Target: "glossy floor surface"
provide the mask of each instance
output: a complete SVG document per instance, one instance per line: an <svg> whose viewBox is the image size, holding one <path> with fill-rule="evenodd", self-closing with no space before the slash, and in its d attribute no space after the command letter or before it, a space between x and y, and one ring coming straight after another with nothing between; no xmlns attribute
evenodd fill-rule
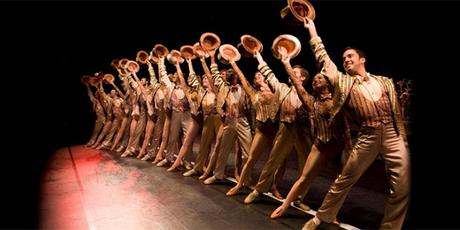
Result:
<svg viewBox="0 0 460 230"><path fill-rule="evenodd" d="M167 173L165 168L155 167L150 163L133 158L121 158L116 152L95 150L80 145L57 150L49 162L47 171L42 180L40 215L40 228L45 229L299 229L312 215L291 207L284 217L274 220L269 219L269 215L281 202L268 196L260 196L252 205L246 205L242 202L249 191L245 189L242 194L232 197L225 196L226 191L235 183L231 181L210 185L204 185L195 177L182 177L182 171ZM383 208L384 197L382 193L362 187L358 184L351 192L339 217L340 221L364 228L377 227ZM326 170L315 182L307 196L306 201L313 209L317 209L332 180ZM285 196L297 176L297 170L288 168L280 188L281 193ZM322 224L319 229L340 229L337 225ZM259 171L264 161L260 161L255 170ZM231 175L231 161L227 175ZM346 228L355 228L352 226L342 225ZM361 183L366 184L365 176Z"/></svg>

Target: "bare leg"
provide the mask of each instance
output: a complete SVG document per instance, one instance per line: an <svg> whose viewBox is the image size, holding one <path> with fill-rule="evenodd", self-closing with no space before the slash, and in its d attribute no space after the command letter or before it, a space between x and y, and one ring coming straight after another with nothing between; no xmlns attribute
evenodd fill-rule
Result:
<svg viewBox="0 0 460 230"><path fill-rule="evenodd" d="M130 146L135 133L135 128L136 130L137 123L139 119L139 115L133 115L133 119L131 120L129 136L128 145L126 146Z"/></svg>
<svg viewBox="0 0 460 230"><path fill-rule="evenodd" d="M115 139L111 148L111 150L114 150L117 146L123 136L125 130L128 123L128 116L124 116L121 125L116 135Z"/></svg>
<svg viewBox="0 0 460 230"><path fill-rule="evenodd" d="M88 147L94 144L97 137L99 133L104 125L104 117L98 117L95 123L94 129L90 139L86 145Z"/></svg>
<svg viewBox="0 0 460 230"><path fill-rule="evenodd" d="M145 130L145 134L142 146L138 155L137 156L138 159L142 158L150 141L151 137L155 124L153 120L149 118L148 117L147 124Z"/></svg>
<svg viewBox="0 0 460 230"><path fill-rule="evenodd" d="M99 135L95 143L90 147L95 148L96 148L103 139L104 139L105 135L109 132L112 125L112 120L110 120L105 123L101 133Z"/></svg>
<svg viewBox="0 0 460 230"><path fill-rule="evenodd" d="M240 179L240 169L242 166L241 151L239 147L238 141L235 141L234 148L234 177L238 182Z"/></svg>
<svg viewBox="0 0 460 230"><path fill-rule="evenodd" d="M231 196L235 195L242 189L250 175L255 165L260 158L260 157L263 152L268 146L273 139L274 133L270 137L270 134L266 134L262 133L259 129L256 129L256 132L254 136L253 141L250 148L248 161L244 166L241 174L237 184L226 193L227 196ZM276 131L271 131L274 132Z"/></svg>
<svg viewBox="0 0 460 230"><path fill-rule="evenodd" d="M158 151L155 160L151 163L155 165L162 160L163 160L164 156L164 150L166 149L167 141L168 143L170 124L170 115L166 115L166 116L163 128L163 133L160 147Z"/></svg>
<svg viewBox="0 0 460 230"><path fill-rule="evenodd" d="M273 219L277 218L281 216L286 212L290 205L299 195L303 193L303 191L307 190L309 186L313 180L319 173L321 168L323 168L327 161L326 160L325 154L320 153L316 145L313 145L310 153L304 166L302 174L292 187L286 199L284 200L282 205L278 207L275 211L273 211L270 217Z"/></svg>
<svg viewBox="0 0 460 230"><path fill-rule="evenodd" d="M219 153L220 148L221 148L223 133L224 128L224 124L222 123L216 138L216 143L214 149L214 150L211 155L211 157L205 171L202 176L199 177L199 180L204 180L209 177L209 176L212 172L214 169Z"/></svg>
<svg viewBox="0 0 460 230"><path fill-rule="evenodd" d="M174 171L176 168L183 164L183 159L193 146L194 139L196 138L199 133L201 129L200 125L194 120L190 123L190 125L188 129L189 130L187 134L177 157L173 165L166 171L170 172Z"/></svg>

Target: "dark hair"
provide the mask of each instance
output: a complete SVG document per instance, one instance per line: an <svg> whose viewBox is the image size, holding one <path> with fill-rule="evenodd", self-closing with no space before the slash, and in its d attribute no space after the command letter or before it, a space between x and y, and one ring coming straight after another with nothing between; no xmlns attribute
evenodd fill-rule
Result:
<svg viewBox="0 0 460 230"><path fill-rule="evenodd" d="M363 51L357 48L350 46L349 46L345 48L343 52L343 53L350 49L356 51L356 52L360 58L366 58L367 60L367 57Z"/></svg>
<svg viewBox="0 0 460 230"><path fill-rule="evenodd" d="M231 68L230 68L226 70L226 79L228 83L229 81L229 83L233 81L235 77L237 77L233 69Z"/></svg>
<svg viewBox="0 0 460 230"><path fill-rule="evenodd" d="M317 73L312 79L312 84L314 79L317 75L322 75L325 80L327 84L327 87L330 93L333 94L334 90L334 88L332 84L331 83L331 82L328 77L321 73ZM312 89L312 94L315 98L318 97L318 96L314 90L313 91ZM311 88L313 89L313 87Z"/></svg>

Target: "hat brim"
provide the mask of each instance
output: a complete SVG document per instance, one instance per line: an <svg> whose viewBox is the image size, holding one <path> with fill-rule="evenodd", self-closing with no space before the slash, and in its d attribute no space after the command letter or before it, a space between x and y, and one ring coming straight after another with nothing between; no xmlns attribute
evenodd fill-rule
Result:
<svg viewBox="0 0 460 230"><path fill-rule="evenodd" d="M181 64L185 61L184 60L182 57L180 52L176 50L172 50L167 56L167 60L172 64L176 64L177 63Z"/></svg>
<svg viewBox="0 0 460 230"><path fill-rule="evenodd" d="M193 45L194 53L195 55L199 57L203 57L207 58L209 57L209 53L201 47L201 46L199 42L198 42Z"/></svg>
<svg viewBox="0 0 460 230"><path fill-rule="evenodd" d="M314 20L316 16L316 14L315 10L313 6L309 1L305 0L288 0L288 6L294 17L298 20L302 22L303 22L304 18L307 17L312 20Z"/></svg>
<svg viewBox="0 0 460 230"><path fill-rule="evenodd" d="M224 59L229 62L233 61L234 62L235 62L241 59L241 55L238 50L238 49L233 46L229 44L225 44L219 47L219 53L222 57Z"/></svg>
<svg viewBox="0 0 460 230"><path fill-rule="evenodd" d="M286 48L288 57L293 58L297 56L300 52L301 48L301 44L299 40L299 39L292 35L287 34L283 34L283 35L278 36L274 41L271 48L272 48L272 52L275 58L280 59L281 59L278 49L281 46L285 48Z"/></svg>
<svg viewBox="0 0 460 230"><path fill-rule="evenodd" d="M161 44L156 44L154 48L153 49L154 53L159 57L163 57L168 55L169 53L169 51L166 46L165 46Z"/></svg>
<svg viewBox="0 0 460 230"><path fill-rule="evenodd" d="M215 34L210 32L206 32L202 34L200 38L200 44L203 49L208 50L213 50L217 49L220 45L221 42L219 37Z"/></svg>
<svg viewBox="0 0 460 230"><path fill-rule="evenodd" d="M246 50L243 45L244 44L240 43L237 46L237 48L240 53L242 57L253 57L253 55L247 51Z"/></svg>
<svg viewBox="0 0 460 230"><path fill-rule="evenodd" d="M250 35L245 35L241 36L241 43L246 51L250 53L251 54L255 54L255 52L257 52L261 53L263 49L263 44L256 38Z"/></svg>
<svg viewBox="0 0 460 230"><path fill-rule="evenodd" d="M280 12L281 17L282 19L287 21L292 24L297 25L301 24L304 22L304 18L305 16L312 20L316 19L316 13L314 8L312 4L306 0L288 0L288 6L284 7Z"/></svg>
<svg viewBox="0 0 460 230"><path fill-rule="evenodd" d="M193 46L187 45L185 45L180 48L180 50L181 56L185 59L190 59L192 60L196 58L195 53L194 55L194 50Z"/></svg>

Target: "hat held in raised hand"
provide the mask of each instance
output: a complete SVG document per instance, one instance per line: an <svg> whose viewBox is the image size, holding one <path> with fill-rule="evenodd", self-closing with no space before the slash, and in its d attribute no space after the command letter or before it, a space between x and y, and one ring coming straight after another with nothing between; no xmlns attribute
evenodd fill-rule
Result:
<svg viewBox="0 0 460 230"><path fill-rule="evenodd" d="M263 49L263 46L261 42L256 38L250 35L242 35L241 38L241 43L246 51L253 55L257 52L261 53Z"/></svg>
<svg viewBox="0 0 460 230"><path fill-rule="evenodd" d="M230 63L231 62L235 62L241 59L241 55L237 49L233 46L229 44L225 44L219 47L219 53L224 60Z"/></svg>
<svg viewBox="0 0 460 230"><path fill-rule="evenodd" d="M289 58L293 58L299 54L301 49L301 44L299 40L299 39L292 35L286 34L285 34L278 36L274 41L272 46L272 50L273 54L277 59L281 59L281 57L278 51L280 47L284 47L287 51L287 55Z"/></svg>
<svg viewBox="0 0 460 230"><path fill-rule="evenodd" d="M305 0L288 0L288 6L287 6L281 10L280 14L282 19L286 20L287 21L292 24L303 24L304 18L307 17L312 20L314 20L316 16L316 14L315 10L313 6L309 1Z"/></svg>
<svg viewBox="0 0 460 230"><path fill-rule="evenodd" d="M184 59L188 59L192 60L196 58L194 51L194 47L190 45L185 45L180 48L180 52L182 56Z"/></svg>
<svg viewBox="0 0 460 230"><path fill-rule="evenodd" d="M216 34L209 32L205 32L207 33L203 33L200 38L200 44L202 48L209 51L217 49L220 45L221 43L220 39Z"/></svg>
<svg viewBox="0 0 460 230"><path fill-rule="evenodd" d="M172 64L174 65L178 63L181 64L185 61L184 60L181 55L181 53L177 50L172 50L167 56L167 60Z"/></svg>

